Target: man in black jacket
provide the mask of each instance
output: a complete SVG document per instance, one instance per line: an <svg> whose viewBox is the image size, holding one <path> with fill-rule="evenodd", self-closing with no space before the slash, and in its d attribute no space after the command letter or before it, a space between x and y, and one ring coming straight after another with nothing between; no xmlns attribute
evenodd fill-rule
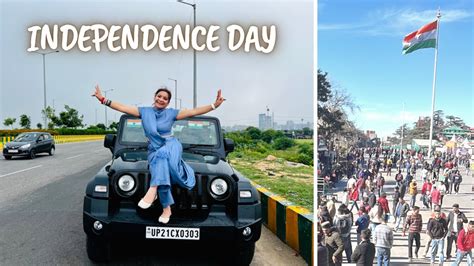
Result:
<svg viewBox="0 0 474 266"><path fill-rule="evenodd" d="M464 213L459 210L459 204L453 204L453 209L449 214L447 220L448 227L447 244L447 248L446 252L447 254L446 258L448 261L451 257L451 253L452 245L453 241L455 244L455 253L457 249L456 246L456 242L458 237L458 233L463 229L463 223L467 223L469 221L468 220Z"/></svg>
<svg viewBox="0 0 474 266"><path fill-rule="evenodd" d="M357 266L372 266L375 256L375 246L374 244L370 242L371 235L371 231L368 229L366 229L362 231L361 236L362 240L355 249L351 257L352 261L356 263Z"/></svg>
<svg viewBox="0 0 474 266"><path fill-rule="evenodd" d="M435 262L436 256L436 250L439 254L439 265L443 265L444 261L444 238L446 237L448 230L447 223L445 219L441 218L441 211L437 209L434 212L434 218L430 218L427 225L427 232L431 239L431 265L433 266Z"/></svg>

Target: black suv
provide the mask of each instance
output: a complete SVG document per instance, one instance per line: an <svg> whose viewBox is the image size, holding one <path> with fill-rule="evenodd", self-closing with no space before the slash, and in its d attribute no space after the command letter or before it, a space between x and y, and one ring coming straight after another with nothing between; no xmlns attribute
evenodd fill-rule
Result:
<svg viewBox="0 0 474 266"><path fill-rule="evenodd" d="M3 154L4 158L8 160L15 156L19 156L28 157L34 159L37 153L48 153L49 155L53 155L55 151L55 143L53 137L49 133L43 132L28 132L19 134L14 140L5 144L3 148Z"/></svg>
<svg viewBox="0 0 474 266"><path fill-rule="evenodd" d="M216 117L200 116L177 121L173 125L173 134L183 144L183 159L195 170L196 184L191 191L175 186L171 189L175 203L172 207L172 215L169 224L159 224L157 220L162 211L158 198L150 209L141 209L137 205L148 189L150 181L147 158L147 141L139 118L123 114L120 120L117 135L105 135L104 146L112 151L112 160L103 167L87 185L83 208L83 227L87 237L87 256L94 261L106 261L111 259L111 242L129 244L131 240L148 241L156 244L184 242L198 245L215 244L232 248L231 264L248 265L252 260L255 249L255 243L261 236L261 203L256 189L251 184L248 179L231 167L225 156L235 148L231 139L224 139L219 121Z"/></svg>

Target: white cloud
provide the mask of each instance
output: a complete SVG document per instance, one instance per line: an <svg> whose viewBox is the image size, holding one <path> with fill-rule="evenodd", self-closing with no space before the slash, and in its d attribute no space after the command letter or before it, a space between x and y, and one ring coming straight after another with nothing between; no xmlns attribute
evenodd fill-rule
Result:
<svg viewBox="0 0 474 266"><path fill-rule="evenodd" d="M401 9L389 9L377 10L369 13L364 21L341 24L332 24L318 23L318 30L348 30L369 35L404 35L416 30L425 24L435 20L437 12L435 9L418 11L408 8ZM450 23L465 20L473 15L464 9L449 9L447 10L441 10L441 23Z"/></svg>

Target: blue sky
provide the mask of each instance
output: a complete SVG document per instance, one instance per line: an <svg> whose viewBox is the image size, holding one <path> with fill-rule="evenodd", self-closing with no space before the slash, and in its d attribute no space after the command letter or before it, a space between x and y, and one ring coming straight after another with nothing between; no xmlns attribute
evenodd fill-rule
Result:
<svg viewBox="0 0 474 266"><path fill-rule="evenodd" d="M445 114L459 116L470 126L474 127L473 92L473 31L474 25L473 0L449 1L318 1L318 67L329 74L330 81L338 88L345 90L354 98L355 103L360 106L360 110L349 116L361 130L373 129L381 136L391 135L404 121L411 126L421 115L425 116L431 114L431 98L435 49L427 49L419 50L407 55L402 55L402 38L407 34L434 20L436 16L436 10L440 7L441 13L435 109L443 109ZM405 112L403 112L403 103L405 103Z"/></svg>

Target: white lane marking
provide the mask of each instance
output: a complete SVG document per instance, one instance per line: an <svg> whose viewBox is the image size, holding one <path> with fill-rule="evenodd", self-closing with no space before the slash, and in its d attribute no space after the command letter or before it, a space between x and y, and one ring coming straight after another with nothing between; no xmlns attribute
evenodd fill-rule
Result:
<svg viewBox="0 0 474 266"><path fill-rule="evenodd" d="M71 157L66 158L66 160L69 159L77 158L78 157L84 155L82 154L78 154L80 155L76 155Z"/></svg>
<svg viewBox="0 0 474 266"><path fill-rule="evenodd" d="M32 169L39 168L37 167L42 167L42 165L39 165L32 167L17 171L2 175L0 175L0 178L3 177L18 173L31 170Z"/></svg>

